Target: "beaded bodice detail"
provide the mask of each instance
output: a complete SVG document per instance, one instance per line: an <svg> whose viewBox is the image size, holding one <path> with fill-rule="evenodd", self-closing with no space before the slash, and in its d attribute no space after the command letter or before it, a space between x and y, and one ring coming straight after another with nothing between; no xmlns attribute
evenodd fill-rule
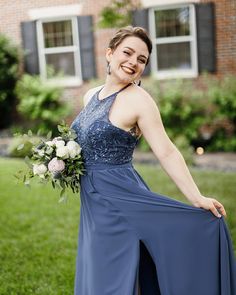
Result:
<svg viewBox="0 0 236 295"><path fill-rule="evenodd" d="M120 90L101 100L97 97L101 89L94 94L86 105L72 123L71 126L76 132L77 136L76 140L82 148L82 156L85 163L86 164L104 163L119 164L131 162L134 149L140 139L137 134L133 132L133 128L129 131L120 128L111 123L109 119L109 111L118 93L130 85L130 83Z"/></svg>

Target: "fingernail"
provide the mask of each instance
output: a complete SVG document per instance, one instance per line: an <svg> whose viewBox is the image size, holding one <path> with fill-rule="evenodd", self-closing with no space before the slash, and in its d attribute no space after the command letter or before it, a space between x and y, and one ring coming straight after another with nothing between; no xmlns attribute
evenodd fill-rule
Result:
<svg viewBox="0 0 236 295"><path fill-rule="evenodd" d="M221 216L219 213L218 215L219 219Z"/></svg>

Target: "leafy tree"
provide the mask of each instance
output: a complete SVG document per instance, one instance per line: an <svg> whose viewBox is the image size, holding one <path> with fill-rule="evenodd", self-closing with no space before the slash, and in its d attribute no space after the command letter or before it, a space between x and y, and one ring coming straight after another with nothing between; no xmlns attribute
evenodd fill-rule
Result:
<svg viewBox="0 0 236 295"><path fill-rule="evenodd" d="M15 104L15 100L14 89L18 78L19 72L19 49L14 45L11 42L6 36L0 34L0 111L1 117L0 124L0 128L4 128L9 126L12 120L12 115L14 110Z"/></svg>
<svg viewBox="0 0 236 295"><path fill-rule="evenodd" d="M130 0L112 0L110 4L110 5L107 6L103 8L100 14L100 19L98 23L98 27L101 28L119 28L125 26L130 25L132 21L132 10L140 8L140 4L133 4L134 1Z"/></svg>

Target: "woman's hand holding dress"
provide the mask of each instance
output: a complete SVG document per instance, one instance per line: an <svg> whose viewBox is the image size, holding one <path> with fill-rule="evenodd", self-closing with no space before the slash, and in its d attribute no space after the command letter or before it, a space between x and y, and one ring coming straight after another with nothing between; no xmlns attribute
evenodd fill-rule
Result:
<svg viewBox="0 0 236 295"><path fill-rule="evenodd" d="M158 159L161 165L167 173L190 202L196 207L200 207L211 211L216 217L220 217L218 210L226 217L226 212L223 205L215 199L206 197L201 194L190 173L183 156L167 135L163 124L159 110L155 102L149 94L145 90L141 89L140 90L135 97L136 101L135 107L138 114L138 118L137 122L139 127L152 150Z"/></svg>

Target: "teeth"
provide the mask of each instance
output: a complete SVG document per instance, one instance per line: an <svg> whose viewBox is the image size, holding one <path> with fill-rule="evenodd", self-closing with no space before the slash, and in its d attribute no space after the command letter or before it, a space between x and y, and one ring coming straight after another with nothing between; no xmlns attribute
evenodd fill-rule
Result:
<svg viewBox="0 0 236 295"><path fill-rule="evenodd" d="M125 67L122 67L122 69L126 72L130 74L134 74L136 72Z"/></svg>

